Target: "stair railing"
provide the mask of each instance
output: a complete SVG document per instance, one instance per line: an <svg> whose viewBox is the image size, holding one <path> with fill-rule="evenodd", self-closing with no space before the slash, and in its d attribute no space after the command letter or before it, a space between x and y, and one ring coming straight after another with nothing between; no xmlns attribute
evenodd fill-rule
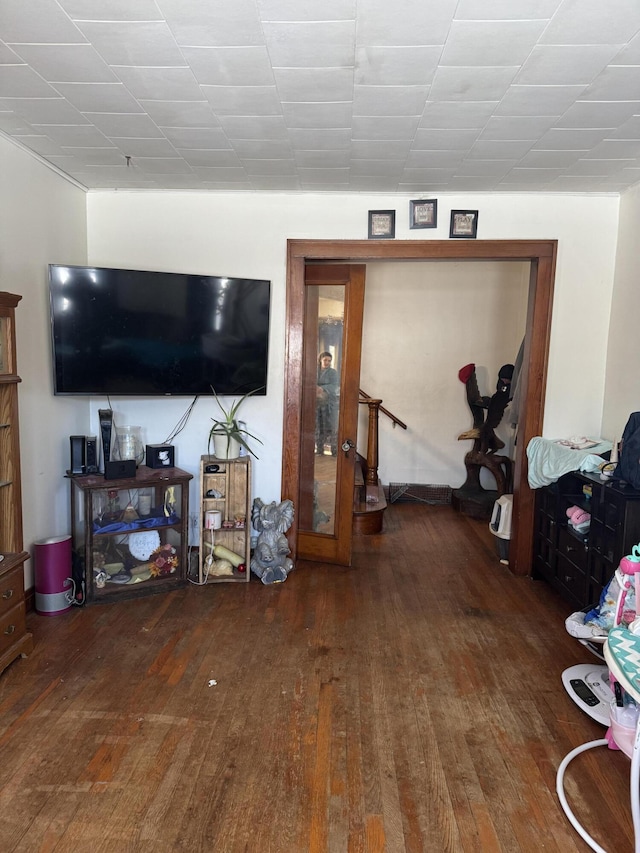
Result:
<svg viewBox="0 0 640 853"><path fill-rule="evenodd" d="M373 398L361 390L359 403L367 405L369 409L365 480L365 488L367 485L378 486L379 445L379 413L381 412L392 420L394 429L396 425L407 430L407 425L381 405L383 400Z"/></svg>

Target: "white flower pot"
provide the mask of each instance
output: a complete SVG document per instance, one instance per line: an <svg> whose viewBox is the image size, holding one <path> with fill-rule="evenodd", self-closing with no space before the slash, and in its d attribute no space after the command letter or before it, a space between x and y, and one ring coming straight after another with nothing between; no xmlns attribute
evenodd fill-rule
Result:
<svg viewBox="0 0 640 853"><path fill-rule="evenodd" d="M232 460L239 457L241 445L236 439L224 433L218 434L214 433L212 434L214 449L214 454L218 459L225 460Z"/></svg>

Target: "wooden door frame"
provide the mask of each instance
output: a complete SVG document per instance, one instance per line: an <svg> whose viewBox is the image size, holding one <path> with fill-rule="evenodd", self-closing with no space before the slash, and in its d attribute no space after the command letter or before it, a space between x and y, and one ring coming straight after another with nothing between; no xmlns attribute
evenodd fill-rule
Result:
<svg viewBox="0 0 640 853"><path fill-rule="evenodd" d="M297 501L297 487L300 476L300 437L302 393L303 326L305 262L331 261L341 263L374 261L433 260L473 261L484 260L527 261L531 264L523 364L520 380L522 404L514 469L514 493L509 568L516 575L530 575L533 549L534 493L528 486L526 448L531 438L542 433L557 246L557 240L475 240L463 241L441 240L404 240L382 241L360 240L287 240L287 288L282 480L282 497ZM288 533L293 559L297 552L297 525L295 521Z"/></svg>

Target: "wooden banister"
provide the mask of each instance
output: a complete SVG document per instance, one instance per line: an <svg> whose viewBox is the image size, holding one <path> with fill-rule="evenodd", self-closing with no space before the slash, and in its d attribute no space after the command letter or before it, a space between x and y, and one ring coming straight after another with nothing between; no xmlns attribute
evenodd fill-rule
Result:
<svg viewBox="0 0 640 853"><path fill-rule="evenodd" d="M408 426L383 406L381 404L381 400L378 400L379 407L379 411L392 420L394 428L397 425L406 430ZM372 397L360 389L359 394L361 398L359 402L361 403L365 403L373 399Z"/></svg>

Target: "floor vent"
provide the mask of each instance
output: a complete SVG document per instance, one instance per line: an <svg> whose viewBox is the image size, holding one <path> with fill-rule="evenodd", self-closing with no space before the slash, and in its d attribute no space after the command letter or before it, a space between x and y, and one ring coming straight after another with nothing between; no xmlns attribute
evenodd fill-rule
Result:
<svg viewBox="0 0 640 853"><path fill-rule="evenodd" d="M445 485L430 485L411 483L389 483L389 493L390 503L403 502L415 502L426 503L432 505L443 505L450 504L452 500L452 487Z"/></svg>

